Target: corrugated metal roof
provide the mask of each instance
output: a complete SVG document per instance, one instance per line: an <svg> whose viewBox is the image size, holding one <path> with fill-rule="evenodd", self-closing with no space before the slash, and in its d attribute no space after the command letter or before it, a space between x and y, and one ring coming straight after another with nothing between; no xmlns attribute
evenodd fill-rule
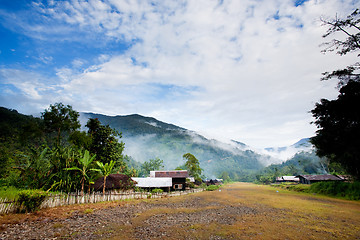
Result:
<svg viewBox="0 0 360 240"><path fill-rule="evenodd" d="M334 181L343 180L338 177L334 175L328 174L324 175L299 175L296 177L302 177L310 181Z"/></svg>
<svg viewBox="0 0 360 240"><path fill-rule="evenodd" d="M172 185L172 178L155 178L151 177L143 178L132 177L132 180L137 182L136 186L139 187L152 187L156 188L167 187L171 187Z"/></svg>
<svg viewBox="0 0 360 240"><path fill-rule="evenodd" d="M157 178L169 177L172 178L185 178L189 177L188 171L186 170L176 170L172 171L150 171L150 177Z"/></svg>
<svg viewBox="0 0 360 240"><path fill-rule="evenodd" d="M282 176L281 178L285 181L299 181L299 178L296 176Z"/></svg>

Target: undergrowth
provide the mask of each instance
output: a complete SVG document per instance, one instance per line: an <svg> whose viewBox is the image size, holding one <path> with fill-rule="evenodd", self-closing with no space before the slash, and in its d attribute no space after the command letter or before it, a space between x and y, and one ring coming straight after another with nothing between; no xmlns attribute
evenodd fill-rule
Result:
<svg viewBox="0 0 360 240"><path fill-rule="evenodd" d="M360 200L360 182L355 182L351 183L347 182L338 182L332 181L334 182L320 182L314 183L310 185L304 184L289 184L283 183L285 184L271 185L273 186L292 191L301 192L321 194L323 195L342 198L350 200Z"/></svg>

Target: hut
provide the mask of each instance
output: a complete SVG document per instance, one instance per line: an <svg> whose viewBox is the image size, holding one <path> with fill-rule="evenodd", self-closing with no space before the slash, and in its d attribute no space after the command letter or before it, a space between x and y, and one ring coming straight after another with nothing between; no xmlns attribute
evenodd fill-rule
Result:
<svg viewBox="0 0 360 240"><path fill-rule="evenodd" d="M344 180L338 177L339 176L328 174L324 174L326 175L301 175L295 176L299 178L299 182L303 184L311 184L316 182L329 181L342 181Z"/></svg>
<svg viewBox="0 0 360 240"><path fill-rule="evenodd" d="M111 174L107 176L105 186L105 190L115 190L113 189L127 190L132 188L135 186L136 182L126 175L120 174ZM93 186L94 190L97 191L101 191L103 190L104 182L104 177L101 177L96 180Z"/></svg>
<svg viewBox="0 0 360 240"><path fill-rule="evenodd" d="M174 170L172 171L150 171L150 178L171 178L172 180L172 189L175 190L185 190L186 186L186 178L190 177L187 170Z"/></svg>

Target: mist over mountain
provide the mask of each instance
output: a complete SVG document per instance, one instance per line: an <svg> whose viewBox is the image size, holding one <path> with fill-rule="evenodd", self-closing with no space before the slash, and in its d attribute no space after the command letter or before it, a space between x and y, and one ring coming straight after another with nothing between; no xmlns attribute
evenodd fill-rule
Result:
<svg viewBox="0 0 360 240"><path fill-rule="evenodd" d="M258 153L250 149L246 144L233 140L229 143L225 143L212 139L208 139L190 130L170 124L162 122L154 118L141 116L136 114L124 116L108 116L99 114L87 113L81 113L81 117L82 121L89 118L98 118L100 122L122 132L122 140L125 144L125 149L124 154L131 156L135 161L142 162L158 157L163 160L166 169L174 169L184 164L185 162L182 157L185 153L192 153L200 161L200 165L204 170L205 176L211 178L219 176L224 171L229 172L231 179L244 180L248 180L249 176L266 166L269 162L273 161L272 157Z"/></svg>
<svg viewBox="0 0 360 240"><path fill-rule="evenodd" d="M314 151L314 147L313 146L310 142L310 138L304 138L289 146L277 147L273 147L265 148L263 153L271 156L275 159L279 159L281 161L279 162L273 162L276 163L280 163L293 157L298 153L301 152L309 153L309 154Z"/></svg>

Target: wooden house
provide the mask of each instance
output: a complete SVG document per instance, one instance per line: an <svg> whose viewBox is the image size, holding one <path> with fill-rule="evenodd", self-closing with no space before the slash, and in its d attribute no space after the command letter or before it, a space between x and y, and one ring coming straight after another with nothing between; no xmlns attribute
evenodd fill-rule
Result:
<svg viewBox="0 0 360 240"><path fill-rule="evenodd" d="M172 189L175 190L185 190L186 184L186 180L189 176L188 171L186 170L174 170L172 171L150 171L150 178L171 178L172 180Z"/></svg>
<svg viewBox="0 0 360 240"><path fill-rule="evenodd" d="M335 175L327 174L325 175L301 175L295 176L299 178L299 183L306 184L311 184L316 182L329 181L342 181L344 180Z"/></svg>

